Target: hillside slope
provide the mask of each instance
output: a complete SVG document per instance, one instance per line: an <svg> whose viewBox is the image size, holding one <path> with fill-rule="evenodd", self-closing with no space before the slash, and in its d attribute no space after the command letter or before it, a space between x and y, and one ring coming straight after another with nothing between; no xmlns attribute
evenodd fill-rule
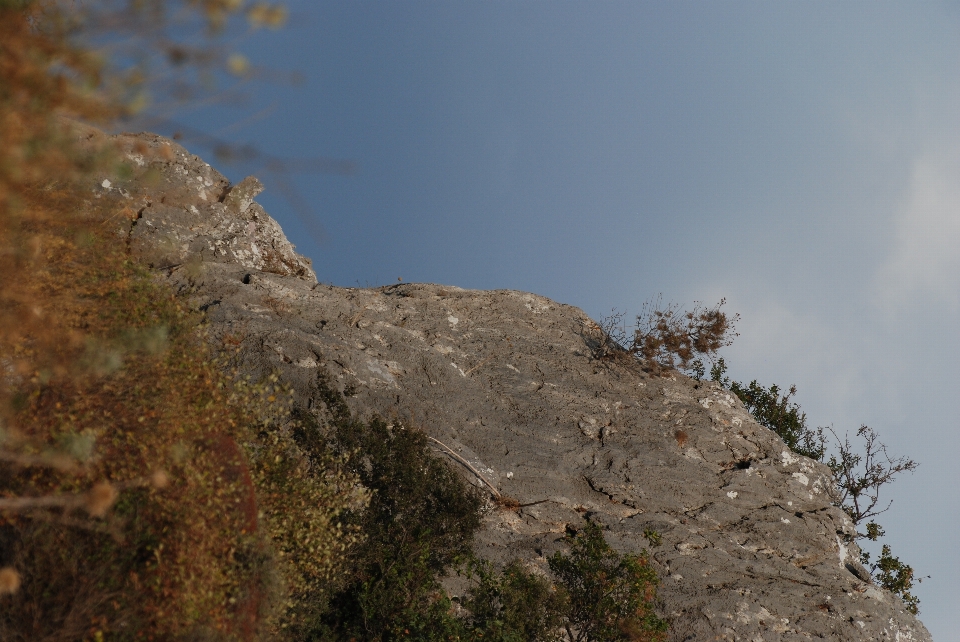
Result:
<svg viewBox="0 0 960 642"><path fill-rule="evenodd" d="M277 370L294 389L302 407L320 411L315 382L326 372L341 390L356 391L349 403L360 412L403 417L464 457L500 493L528 505L515 511L491 510L479 538L481 555L502 563L519 556L543 567L568 525L580 523L586 515L608 527L608 538L618 549L635 551L648 545L643 533L650 528L662 534L662 545L651 550L662 580L663 615L671 619L673 640L931 640L925 628L895 597L871 584L854 547L843 546L841 534L853 532L849 519L829 502L830 472L825 466L790 452L775 433L757 424L735 396L711 382L697 382L680 375L652 376L635 367L591 357L599 328L580 310L535 295L511 291L472 291L429 284L403 284L373 289L340 288L318 284L307 260L297 255L276 223L252 200L260 187L253 179L234 186L204 162L166 139L145 134L121 136L136 172L130 181L101 182L96 190L128 199L140 218L120 231L132 249L207 313L214 338L241 346L243 358L252 375ZM465 476L479 484L474 473L460 467Z"/></svg>

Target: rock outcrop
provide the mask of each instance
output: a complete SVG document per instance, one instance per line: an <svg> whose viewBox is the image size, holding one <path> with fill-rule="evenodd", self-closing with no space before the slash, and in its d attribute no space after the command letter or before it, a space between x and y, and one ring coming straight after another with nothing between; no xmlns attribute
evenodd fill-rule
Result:
<svg viewBox="0 0 960 642"><path fill-rule="evenodd" d="M213 337L241 344L244 360L253 373L280 372L305 408L314 406L318 370L342 387L355 391L349 402L361 412L401 418L419 427L466 459L498 492L530 505L516 510L490 510L479 538L480 554L502 563L518 557L542 568L567 527L588 517L606 525L608 541L621 550L649 548L643 532L654 529L663 542L651 552L661 579L662 615L672 620L671 640L931 640L929 633L896 597L873 584L842 536L854 532L850 520L830 502L831 475L824 465L791 452L775 433L757 424L735 396L711 382L697 382L679 374L652 376L630 362L598 361L591 356L599 327L580 310L536 295L512 291L474 291L430 284L402 284L372 289L339 288L317 283L308 260L296 254L275 221L252 200L261 187L254 178L233 186L204 162L165 138L142 134L119 136L139 177L118 186L104 179L97 190L121 193L138 217L124 234L132 249L208 314ZM463 467L464 476L478 484L475 475Z"/></svg>

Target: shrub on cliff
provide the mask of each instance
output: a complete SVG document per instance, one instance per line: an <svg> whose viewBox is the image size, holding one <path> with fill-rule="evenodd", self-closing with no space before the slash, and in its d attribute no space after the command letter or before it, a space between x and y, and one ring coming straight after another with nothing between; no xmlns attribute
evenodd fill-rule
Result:
<svg viewBox="0 0 960 642"><path fill-rule="evenodd" d="M766 389L755 380L746 385L725 377L727 365L721 356L711 368L711 378L733 392L741 401L758 423L776 432L792 451L822 462L826 451L826 444L823 430L813 430L806 425L806 416L796 403L791 403L790 399L796 394L796 386L791 386L785 393L775 384Z"/></svg>
<svg viewBox="0 0 960 642"><path fill-rule="evenodd" d="M469 611L470 635L463 639L494 640L505 642L601 642L634 641L658 642L665 639L669 624L654 613L658 577L651 567L645 550L637 554L619 554L607 544L600 526L587 520L579 531L571 528L564 539L570 547L569 553L558 552L549 558L548 564L556 583L525 570L520 562L510 563L500 574L493 571L488 563L474 561L471 567L477 576L477 584L470 590L462 605Z"/></svg>
<svg viewBox="0 0 960 642"><path fill-rule="evenodd" d="M515 561L509 564L500 572L495 571L490 563L479 560L471 560L468 571L476 583L463 599L462 605L468 611L467 622L468 634L465 639L479 638L507 642L556 642L563 639L566 615L569 611L569 599L565 590L552 584L548 579L526 570L521 562Z"/></svg>
<svg viewBox="0 0 960 642"><path fill-rule="evenodd" d="M334 466L316 467L276 428L287 421L284 391L274 382L232 382L202 343L201 319L128 257L124 244L116 242L115 222L123 218L123 202L90 199L81 191L61 186L23 191L19 219L4 219L0 258L0 354L6 373L0 380L0 497L0 562L7 576L18 578L0 598L0 638L7 640L76 640L95 635L173 637L185 635L248 639L270 630L272 616L281 617L286 603L308 593L309 587L329 581L350 538L337 523L337 514L357 497L350 478Z"/></svg>
<svg viewBox="0 0 960 642"><path fill-rule="evenodd" d="M564 624L569 642L603 642L619 640L646 641L664 640L668 626L667 622L657 617L653 609L658 581L655 571L651 568L645 550L638 554L619 554L608 545L598 524L589 521L577 532L568 534L566 539L571 549L569 554L557 553L548 560L550 568L568 597L569 605Z"/></svg>
<svg viewBox="0 0 960 642"><path fill-rule="evenodd" d="M598 358L613 358L623 355L630 355L642 361L654 372L661 372L666 369L678 369L689 372L703 370L703 357L712 360L719 349L731 344L736 336L735 325L740 315L729 316L721 310L725 300L712 307L706 307L696 302L692 310L681 312L677 304L663 304L659 298L645 303L633 329L628 331L623 322L623 314L614 312L599 323L600 335L594 344L594 356Z"/></svg>
<svg viewBox="0 0 960 642"><path fill-rule="evenodd" d="M432 454L425 434L399 423L389 424L379 417L363 422L351 413L341 395L320 378L318 389L329 410L329 425L324 426L303 412L304 422L294 435L304 450L320 457L331 451L341 458L344 469L357 477L370 494L370 505L344 514L342 520L362 534L362 541L350 551L346 568L330 598L326 613L300 634L309 639L356 640L388 640L411 636L415 639L445 639L460 627L449 613L451 605L439 584L439 578L459 561L471 555L473 536L479 525L483 499L478 491L464 482L446 463Z"/></svg>
<svg viewBox="0 0 960 642"><path fill-rule="evenodd" d="M890 509L892 501L882 508L878 507L881 489L894 481L900 473L914 471L919 465L909 458L891 456L884 444L878 441L875 431L864 425L856 432L862 443L856 447L846 434L842 440L832 428L811 429L806 424L806 416L796 403L789 403L796 390L794 385L784 395L776 384L765 388L754 380L748 386L724 376L727 368L724 358L719 358L711 370L711 378L736 394L758 423L776 432L793 451L826 464L832 471L836 485L833 503L845 511L857 529L854 539L877 541L885 532L872 518ZM919 599L911 593L915 581L919 583L923 579L915 577L913 568L893 556L889 545L883 545L877 562L872 562L870 553L862 550L860 563L869 568L874 580L881 586L900 596L909 612L919 613ZM829 444L835 452L828 457L828 432L832 439Z"/></svg>
<svg viewBox="0 0 960 642"><path fill-rule="evenodd" d="M312 628L301 628L295 639L395 641L399 639L522 642L660 640L667 624L653 614L657 578L644 553L620 556L607 545L600 527L589 522L578 532L568 533L569 554L558 553L548 561L556 582L526 570L520 562L513 562L500 571L474 556L471 545L485 504L481 495L430 449L428 437L416 429L377 418L362 422L352 414L343 395L321 376L316 389L328 412L325 424L303 411L294 437L304 451L324 458L332 450L342 457L347 470L356 475L371 493L370 506L344 514L344 521L355 526L365 541L351 550L348 568ZM454 569L474 582L460 602L460 614L442 588L440 578Z"/></svg>

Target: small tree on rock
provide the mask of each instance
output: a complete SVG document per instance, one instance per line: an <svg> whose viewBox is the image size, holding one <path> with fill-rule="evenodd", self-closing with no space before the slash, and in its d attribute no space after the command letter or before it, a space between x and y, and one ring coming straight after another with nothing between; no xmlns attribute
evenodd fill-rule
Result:
<svg viewBox="0 0 960 642"><path fill-rule="evenodd" d="M646 641L659 641L664 639L669 624L655 615L653 608L658 577L650 566L645 549L640 555L622 555L613 550L605 540L600 526L588 521L579 532L568 534L566 539L571 549L569 555L557 553L548 559L549 567L569 597L569 611L565 628L569 642L611 642L617 640Z"/></svg>

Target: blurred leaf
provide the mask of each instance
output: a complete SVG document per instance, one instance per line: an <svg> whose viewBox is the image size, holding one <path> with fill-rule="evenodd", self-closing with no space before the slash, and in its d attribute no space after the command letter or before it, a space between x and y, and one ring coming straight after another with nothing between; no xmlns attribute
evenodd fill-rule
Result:
<svg viewBox="0 0 960 642"><path fill-rule="evenodd" d="M70 432L62 435L57 439L59 449L66 454L81 462L89 461L93 456L96 439L93 435Z"/></svg>
<svg viewBox="0 0 960 642"><path fill-rule="evenodd" d="M247 74L250 69L250 62L243 54L235 53L229 56L227 60L227 67L230 72L231 73L237 76L242 76Z"/></svg>

